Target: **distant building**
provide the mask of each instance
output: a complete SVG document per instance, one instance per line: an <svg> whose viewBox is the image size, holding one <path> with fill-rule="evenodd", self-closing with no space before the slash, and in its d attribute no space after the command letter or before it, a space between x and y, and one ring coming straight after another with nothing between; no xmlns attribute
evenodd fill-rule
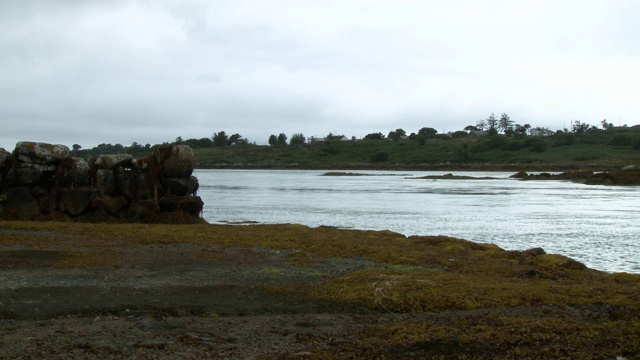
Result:
<svg viewBox="0 0 640 360"><path fill-rule="evenodd" d="M322 142L329 141L350 141L350 139L343 135L333 135L329 138L325 137L322 138L313 136L309 138L309 142L312 143Z"/></svg>
<svg viewBox="0 0 640 360"><path fill-rule="evenodd" d="M469 132L469 136L472 137L485 137L489 135L490 134L486 131L480 130L470 130Z"/></svg>
<svg viewBox="0 0 640 360"><path fill-rule="evenodd" d="M332 138L327 140L334 141L349 141L350 139L343 135L334 135L330 137Z"/></svg>
<svg viewBox="0 0 640 360"><path fill-rule="evenodd" d="M551 136L555 134L556 133L548 129L542 128L531 128L533 129L529 129L529 135L534 136Z"/></svg>

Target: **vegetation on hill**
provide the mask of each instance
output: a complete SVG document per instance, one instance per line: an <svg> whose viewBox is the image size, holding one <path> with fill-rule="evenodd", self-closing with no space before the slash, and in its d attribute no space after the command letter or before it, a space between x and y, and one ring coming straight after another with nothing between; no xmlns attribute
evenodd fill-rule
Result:
<svg viewBox="0 0 640 360"><path fill-rule="evenodd" d="M445 166L455 168L516 168L521 167L566 168L580 167L615 168L640 162L640 126L626 127L613 127L609 123L599 128L575 121L571 130L553 132L543 129L532 129L528 124L511 126L507 115L503 114L501 120L484 132L485 125L466 127L467 131L458 131L448 134L438 134L435 129L426 127L408 135L403 129L396 129L386 136L379 132L366 135L362 140L331 134L323 139L307 138L301 133L293 133L288 143L285 133L270 136L268 145L260 146L249 142L237 133L228 137L224 131L214 133L213 138L189 139L176 138L174 143L188 145L193 148L197 166L203 168L320 168L432 168ZM120 145L102 144L95 148L83 151L79 145L74 146L74 154L87 157L108 153L130 153L135 156L146 153L156 146L133 144L128 147ZM528 135L527 131L543 135Z"/></svg>

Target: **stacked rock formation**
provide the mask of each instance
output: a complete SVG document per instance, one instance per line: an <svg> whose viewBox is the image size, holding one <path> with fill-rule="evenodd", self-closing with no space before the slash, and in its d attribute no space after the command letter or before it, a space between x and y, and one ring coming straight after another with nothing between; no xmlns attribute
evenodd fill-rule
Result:
<svg viewBox="0 0 640 360"><path fill-rule="evenodd" d="M191 148L187 146L168 145L157 149L148 157L137 159L128 154L102 155L87 161L82 158L71 156L67 146L32 142L19 142L12 154L0 147L0 218L17 219L58 219L66 217L90 221L109 221L114 220L152 222L193 222L199 219L203 206L201 198L197 196L198 180L193 176L194 160Z"/></svg>

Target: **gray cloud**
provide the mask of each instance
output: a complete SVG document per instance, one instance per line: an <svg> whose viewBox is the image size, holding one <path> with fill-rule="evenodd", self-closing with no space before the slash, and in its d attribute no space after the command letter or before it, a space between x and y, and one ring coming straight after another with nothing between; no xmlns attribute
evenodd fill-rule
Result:
<svg viewBox="0 0 640 360"><path fill-rule="evenodd" d="M174 139L210 137L215 132L239 133L250 140L264 144L270 134L280 132L322 136L331 131L359 137L374 131L386 132L401 127L411 133L426 125L442 131L455 131L493 113L507 112L517 122L559 129L573 119L595 123L604 118L632 125L638 123L640 75L638 69L636 1L487 1L456 0L445 2L362 0L338 1L158 1L102 1L25 1L0 4L3 31L0 35L0 146L11 149L19 140L33 140L91 147L101 143L157 143Z"/></svg>

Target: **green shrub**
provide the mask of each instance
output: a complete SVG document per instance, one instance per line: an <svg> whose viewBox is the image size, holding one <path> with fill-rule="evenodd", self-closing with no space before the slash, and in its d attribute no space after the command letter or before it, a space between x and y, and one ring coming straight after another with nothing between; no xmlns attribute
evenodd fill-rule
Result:
<svg viewBox="0 0 640 360"><path fill-rule="evenodd" d="M561 132L557 132L553 137L553 147L569 146L575 144L575 136L573 133Z"/></svg>
<svg viewBox="0 0 640 360"><path fill-rule="evenodd" d="M375 152L371 157L371 161L374 162L387 162L389 157L388 153L386 152Z"/></svg>
<svg viewBox="0 0 640 360"><path fill-rule="evenodd" d="M526 145L531 148L531 151L540 153L545 151L546 149L546 143L543 138L539 137L531 137L526 140Z"/></svg>
<svg viewBox="0 0 640 360"><path fill-rule="evenodd" d="M617 146L631 146L633 142L634 139L632 138L630 134L617 134L613 136L609 142L610 145Z"/></svg>

